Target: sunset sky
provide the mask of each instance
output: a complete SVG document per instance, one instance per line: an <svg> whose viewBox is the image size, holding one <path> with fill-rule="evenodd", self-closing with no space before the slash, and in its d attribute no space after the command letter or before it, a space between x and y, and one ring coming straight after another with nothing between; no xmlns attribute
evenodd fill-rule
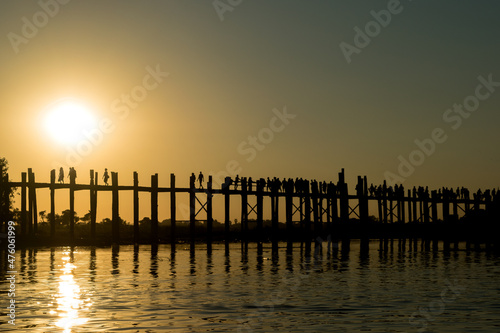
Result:
<svg viewBox="0 0 500 333"><path fill-rule="evenodd" d="M500 4L496 0L410 1L236 1L94 1L64 0L19 1L9 0L0 2L0 29L2 33L0 59L0 157L8 158L10 178L19 182L21 172L33 167L39 181L47 181L52 168L74 166L78 173L77 182L88 183L89 168L102 173L105 168L119 172L121 184L132 184L132 172L138 170L141 184L149 184L151 174L158 173L160 186L169 186L169 173L176 173L179 186L186 186L191 172L223 175L235 165L239 176L303 178L336 181L339 170L345 167L347 179L353 188L357 175L367 175L369 183L379 184L389 175L397 175L405 186L491 188L500 186L500 43ZM86 126L82 117L76 123L86 127L88 135L79 137L76 129L63 134L60 124L48 117L59 104L69 101L78 106L90 120ZM400 167L401 157L414 162L413 171ZM419 149L415 139L428 144ZM453 106L466 103L461 112Z"/></svg>

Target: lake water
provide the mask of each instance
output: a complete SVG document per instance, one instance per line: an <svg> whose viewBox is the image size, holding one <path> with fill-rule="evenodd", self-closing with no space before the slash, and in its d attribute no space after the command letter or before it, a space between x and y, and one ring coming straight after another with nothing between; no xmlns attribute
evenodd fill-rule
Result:
<svg viewBox="0 0 500 333"><path fill-rule="evenodd" d="M371 242L369 251L360 251L359 242L351 241L350 252L333 249L330 253L325 242L322 252L308 251L298 243L288 255L285 243L280 245L274 256L269 243L260 252L255 244L248 244L248 250L235 243L226 251L224 244L214 245L211 254L207 254L206 245L196 245L193 252L187 245L177 245L174 255L169 245L160 245L156 250L147 245L114 248L68 247L16 250L16 327L7 323L8 285L5 274L7 262L2 258L0 331L45 332L272 332L500 332L500 257L485 251L425 251L420 248L398 250L397 243L387 251L380 251L378 242Z"/></svg>

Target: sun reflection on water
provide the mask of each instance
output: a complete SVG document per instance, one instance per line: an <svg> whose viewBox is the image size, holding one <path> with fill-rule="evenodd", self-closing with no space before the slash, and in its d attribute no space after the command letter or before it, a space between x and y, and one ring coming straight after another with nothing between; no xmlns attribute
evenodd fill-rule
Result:
<svg viewBox="0 0 500 333"><path fill-rule="evenodd" d="M68 333L72 332L72 328L86 323L89 319L82 316L81 311L89 308L92 304L90 299L82 299L80 288L75 279L73 271L76 267L73 263L69 262L70 258L69 256L62 257L63 262L62 273L59 277L58 292L56 297L57 305L57 311L59 314L59 318L56 322L56 326L62 328L64 333ZM50 312L55 314L55 310Z"/></svg>

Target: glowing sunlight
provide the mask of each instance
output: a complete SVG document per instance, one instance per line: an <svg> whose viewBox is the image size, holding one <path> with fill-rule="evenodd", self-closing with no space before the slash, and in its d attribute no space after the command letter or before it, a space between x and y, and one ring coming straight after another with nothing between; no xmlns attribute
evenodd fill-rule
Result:
<svg viewBox="0 0 500 333"><path fill-rule="evenodd" d="M44 116L44 128L47 134L55 141L60 144L71 145L76 144L85 137L85 133L96 127L96 120L91 110L77 100L67 98L58 101L48 106Z"/></svg>

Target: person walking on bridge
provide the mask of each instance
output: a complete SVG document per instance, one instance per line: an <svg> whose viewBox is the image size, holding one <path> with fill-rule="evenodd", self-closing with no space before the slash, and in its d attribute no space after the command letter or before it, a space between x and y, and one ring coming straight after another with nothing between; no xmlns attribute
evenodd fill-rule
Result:
<svg viewBox="0 0 500 333"><path fill-rule="evenodd" d="M60 167L59 172L58 181L60 184L64 184L64 172L63 167Z"/></svg>
<svg viewBox="0 0 500 333"><path fill-rule="evenodd" d="M109 176L107 168L105 168L105 171L103 175L103 180L106 186L110 185L108 184Z"/></svg>
<svg viewBox="0 0 500 333"><path fill-rule="evenodd" d="M202 190L203 188L203 186L204 176L200 170L200 172L198 178L199 184L199 186Z"/></svg>

